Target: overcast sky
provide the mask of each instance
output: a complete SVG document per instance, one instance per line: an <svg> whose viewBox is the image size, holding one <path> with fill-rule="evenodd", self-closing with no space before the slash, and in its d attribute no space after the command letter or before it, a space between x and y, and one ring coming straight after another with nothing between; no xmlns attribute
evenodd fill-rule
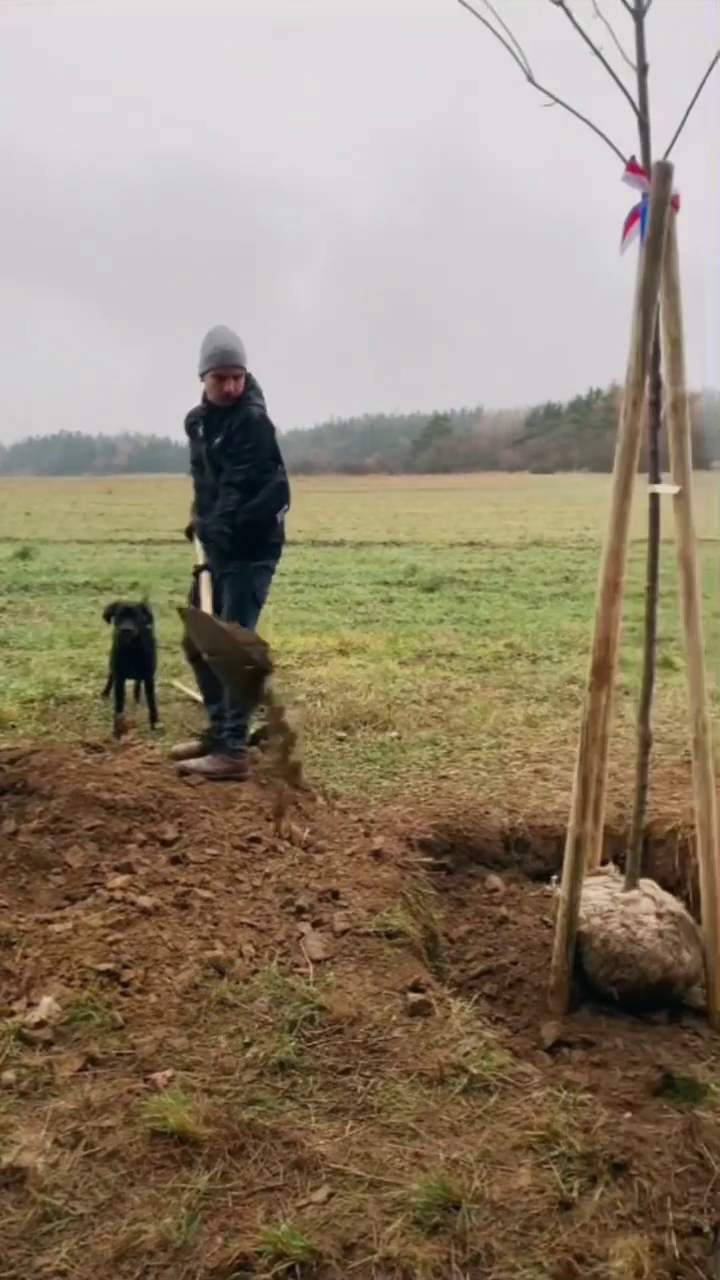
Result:
<svg viewBox="0 0 720 1280"><path fill-rule="evenodd" d="M507 406L564 396L624 375L636 252L618 255L619 227L633 200L609 151L559 108L546 109L501 48L453 0L50 0L0 0L0 340L4 370L0 435L4 439L61 429L180 433L184 413L197 398L196 355L205 329L221 321L239 330L280 430L356 413L472 405ZM694 385L720 382L720 196L718 185L720 70L710 83L674 156L683 203L679 221L690 376ZM634 122L626 103L549 0L495 0L525 44L538 79L592 113L625 152L637 149ZM649 19L655 147L663 148L720 38L719 0L655 0ZM575 10L612 54L589 0L574 0ZM629 42L631 23L619 0L600 0Z"/></svg>

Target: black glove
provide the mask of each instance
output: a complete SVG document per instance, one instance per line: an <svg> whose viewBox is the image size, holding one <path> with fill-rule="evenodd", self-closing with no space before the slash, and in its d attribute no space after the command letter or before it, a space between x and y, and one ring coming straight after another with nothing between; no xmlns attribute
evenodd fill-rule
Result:
<svg viewBox="0 0 720 1280"><path fill-rule="evenodd" d="M217 528L209 519L195 519L195 533L206 553L211 550L214 558L218 555L226 557L230 549L227 531Z"/></svg>
<svg viewBox="0 0 720 1280"><path fill-rule="evenodd" d="M191 519L184 529L184 537L190 542L192 542L194 538L196 530L195 529L195 522Z"/></svg>

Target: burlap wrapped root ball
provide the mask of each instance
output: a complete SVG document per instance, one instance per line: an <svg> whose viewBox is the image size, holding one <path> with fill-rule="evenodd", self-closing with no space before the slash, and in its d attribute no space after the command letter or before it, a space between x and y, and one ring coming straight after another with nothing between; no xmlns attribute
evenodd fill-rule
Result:
<svg viewBox="0 0 720 1280"><path fill-rule="evenodd" d="M651 880L641 879L637 889L624 893L622 876L614 866L586 878L581 899L578 939L581 960L587 977L599 992L629 1007L653 1007L681 1004L689 998L696 1005L704 983L704 965L702 941L699 927L681 903Z"/></svg>

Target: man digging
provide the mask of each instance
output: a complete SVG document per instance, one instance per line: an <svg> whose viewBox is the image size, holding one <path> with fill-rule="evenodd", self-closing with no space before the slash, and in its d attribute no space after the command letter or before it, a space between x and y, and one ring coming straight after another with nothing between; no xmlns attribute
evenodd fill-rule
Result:
<svg viewBox="0 0 720 1280"><path fill-rule="evenodd" d="M204 549L212 577L214 611L224 620L255 631L283 550L290 491L286 469L261 388L248 369L244 343L224 325L209 330L201 346L199 372L203 387L202 402L186 416L185 429L189 440L191 473L194 495L190 522L185 532L190 541L196 535ZM206 731L196 740L177 744L170 753L182 774L213 780L243 780L247 777L248 707L234 697L186 637L183 646L194 671L208 719Z"/></svg>

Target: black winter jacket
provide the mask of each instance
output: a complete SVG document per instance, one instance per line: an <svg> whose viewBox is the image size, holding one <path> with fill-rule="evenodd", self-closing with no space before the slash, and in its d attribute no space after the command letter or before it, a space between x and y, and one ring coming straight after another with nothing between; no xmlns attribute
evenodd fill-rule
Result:
<svg viewBox="0 0 720 1280"><path fill-rule="evenodd" d="M290 504L289 481L273 424L268 416L262 390L252 375L247 373L244 394L230 407L216 407L204 401L187 415L184 425L190 446L190 466L194 492L191 519L211 561L225 563L258 561L279 558L284 542L284 520Z"/></svg>

